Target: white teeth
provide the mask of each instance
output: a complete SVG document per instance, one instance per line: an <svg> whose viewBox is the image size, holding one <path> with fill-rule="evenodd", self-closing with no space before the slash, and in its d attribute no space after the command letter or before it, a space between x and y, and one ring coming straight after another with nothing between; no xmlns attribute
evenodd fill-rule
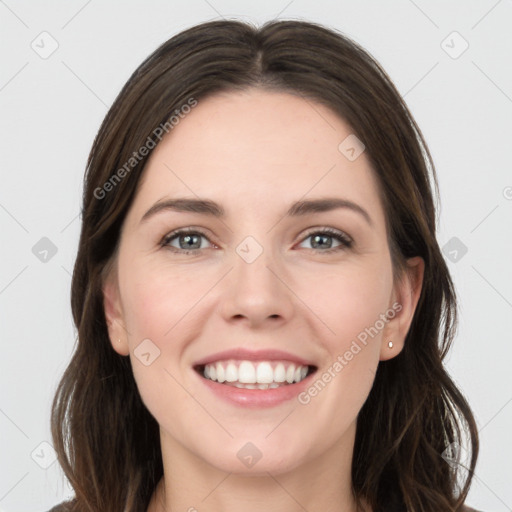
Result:
<svg viewBox="0 0 512 512"><path fill-rule="evenodd" d="M236 366L232 363L229 363L226 368L225 377L226 381L229 382L234 382L238 380L238 370Z"/></svg>
<svg viewBox="0 0 512 512"><path fill-rule="evenodd" d="M223 366L219 363L217 363L216 366L216 380L221 383L225 381L225 371Z"/></svg>
<svg viewBox="0 0 512 512"><path fill-rule="evenodd" d="M301 365L285 362L280 362L276 363L269 361L254 362L245 360L240 362L233 360L229 360L205 365L203 373L205 378L222 383L230 384L240 388L257 389L265 389L274 388L303 380L307 376L308 370L308 366Z"/></svg>
<svg viewBox="0 0 512 512"><path fill-rule="evenodd" d="M286 373L286 381L291 384L292 383L293 383L295 371L295 364L294 366L293 364L289 366Z"/></svg>
<svg viewBox="0 0 512 512"><path fill-rule="evenodd" d="M274 373L271 366L268 362L262 362L258 364L256 378L258 383L267 384L272 383L274 379Z"/></svg>
<svg viewBox="0 0 512 512"><path fill-rule="evenodd" d="M256 389L258 387L254 384L245 384L237 382L236 384L235 382L235 386L238 388L252 389Z"/></svg>
<svg viewBox="0 0 512 512"><path fill-rule="evenodd" d="M238 372L238 382L252 384L256 383L256 371L253 364L248 361L242 361L239 367Z"/></svg>
<svg viewBox="0 0 512 512"><path fill-rule="evenodd" d="M280 386L276 383L266 384L267 383L257 384L245 384L238 382L237 382L233 385L238 388L249 389L263 389L276 388Z"/></svg>
<svg viewBox="0 0 512 512"><path fill-rule="evenodd" d="M278 383L280 383L285 382L286 378L286 373L284 365L280 362L276 367L274 371L274 381ZM307 368L306 371L307 373Z"/></svg>

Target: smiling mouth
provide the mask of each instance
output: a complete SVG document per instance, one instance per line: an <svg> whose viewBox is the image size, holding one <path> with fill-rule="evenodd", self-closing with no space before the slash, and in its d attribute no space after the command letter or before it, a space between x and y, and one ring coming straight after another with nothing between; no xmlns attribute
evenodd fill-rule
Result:
<svg viewBox="0 0 512 512"><path fill-rule="evenodd" d="M237 360L227 360L201 365L194 366L194 370L203 378L221 384L234 387L246 389L257 389L261 390L270 389L293 385L302 381L317 370L316 366L310 365L303 365L286 361L259 361Z"/></svg>

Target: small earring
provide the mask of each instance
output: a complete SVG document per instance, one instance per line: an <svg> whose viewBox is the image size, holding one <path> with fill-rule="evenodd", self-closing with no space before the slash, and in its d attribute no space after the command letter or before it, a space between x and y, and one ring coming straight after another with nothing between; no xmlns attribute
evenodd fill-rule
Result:
<svg viewBox="0 0 512 512"><path fill-rule="evenodd" d="M390 349L393 348L393 343L394 342L390 341L388 342L388 346Z"/></svg>

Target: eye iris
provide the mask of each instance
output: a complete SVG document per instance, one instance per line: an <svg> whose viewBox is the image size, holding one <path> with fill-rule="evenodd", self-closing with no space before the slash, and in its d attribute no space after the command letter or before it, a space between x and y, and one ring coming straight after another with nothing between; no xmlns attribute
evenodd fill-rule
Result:
<svg viewBox="0 0 512 512"><path fill-rule="evenodd" d="M318 234L313 236L313 241L312 245L315 249L316 248L317 241L324 240L327 238L331 238L331 243L327 245L329 249L332 245L332 238L330 235L326 235ZM325 245L320 246L323 247L325 247Z"/></svg>
<svg viewBox="0 0 512 512"><path fill-rule="evenodd" d="M187 234L188 235L183 235L179 238L182 240L185 240L185 246L187 249L194 248L200 248L201 243L200 240L200 236ZM193 241L195 239L200 241L195 243ZM193 243L188 243L191 242Z"/></svg>

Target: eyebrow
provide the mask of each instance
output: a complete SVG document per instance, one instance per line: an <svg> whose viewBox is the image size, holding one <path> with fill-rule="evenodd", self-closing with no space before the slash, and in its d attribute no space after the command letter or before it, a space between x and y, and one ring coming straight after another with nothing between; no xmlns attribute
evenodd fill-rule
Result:
<svg viewBox="0 0 512 512"><path fill-rule="evenodd" d="M221 205L211 200L206 199L184 198L175 198L173 199L165 199L157 202L144 214L140 222L145 222L151 217L163 211L190 212L202 214L220 218L225 218L225 211ZM287 217L298 217L314 213L318 213L330 211L341 208L349 209L361 215L371 227L373 224L372 219L366 210L356 203L342 198L329 198L323 198L299 201L292 204L286 213Z"/></svg>

